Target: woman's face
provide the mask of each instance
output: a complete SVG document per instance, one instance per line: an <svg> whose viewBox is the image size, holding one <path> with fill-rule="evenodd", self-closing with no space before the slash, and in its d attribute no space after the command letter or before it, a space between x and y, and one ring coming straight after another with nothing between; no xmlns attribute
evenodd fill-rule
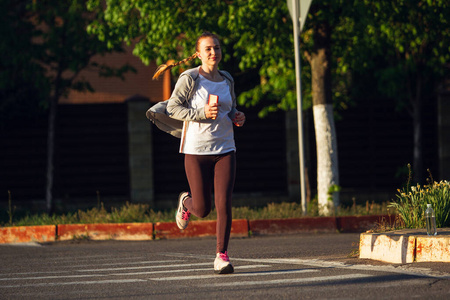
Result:
<svg viewBox="0 0 450 300"><path fill-rule="evenodd" d="M210 37L205 37L200 40L197 53L199 58L202 60L202 64L205 64L211 66L217 66L220 61L221 61L222 55L222 54L219 41L217 39Z"/></svg>

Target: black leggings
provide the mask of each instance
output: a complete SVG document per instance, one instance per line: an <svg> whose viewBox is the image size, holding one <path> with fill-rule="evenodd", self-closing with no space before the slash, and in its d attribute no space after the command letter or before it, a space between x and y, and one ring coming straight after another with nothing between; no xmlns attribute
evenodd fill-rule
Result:
<svg viewBox="0 0 450 300"><path fill-rule="evenodd" d="M227 251L231 228L232 220L232 209L231 202L235 179L236 169L236 161L235 152L234 151L220 155L185 155L185 169L191 192L192 198L187 198L184 203L185 207L193 214L198 217L203 218L207 216L211 211L211 207L212 203L211 198L212 187L214 183L214 192L215 206L217 213L217 226L216 231L217 239L216 252L222 252Z"/></svg>

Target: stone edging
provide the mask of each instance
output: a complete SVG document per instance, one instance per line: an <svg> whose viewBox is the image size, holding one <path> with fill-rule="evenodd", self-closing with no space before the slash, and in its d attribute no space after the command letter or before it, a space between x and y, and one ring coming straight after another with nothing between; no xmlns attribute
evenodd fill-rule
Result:
<svg viewBox="0 0 450 300"><path fill-rule="evenodd" d="M188 227L184 230L179 230L175 222L99 224L70 224L35 226L5 227L0 228L0 244L5 244L35 242L41 243L79 239L104 240L130 240L135 241L142 240L165 239L184 238L208 236L215 236L216 221L191 221ZM372 229L375 224L388 216L382 215L370 216L326 217L312 217L285 219L255 220L249 220L241 219L233 220L231 232L231 237L245 237L252 235L289 234L311 232L359 232Z"/></svg>
<svg viewBox="0 0 450 300"><path fill-rule="evenodd" d="M398 263L400 264L418 262L450 262L450 228L439 228L437 236L428 236L425 229L414 230L416 229L400 230L383 233L362 233L360 236L360 258L372 259L392 263Z"/></svg>

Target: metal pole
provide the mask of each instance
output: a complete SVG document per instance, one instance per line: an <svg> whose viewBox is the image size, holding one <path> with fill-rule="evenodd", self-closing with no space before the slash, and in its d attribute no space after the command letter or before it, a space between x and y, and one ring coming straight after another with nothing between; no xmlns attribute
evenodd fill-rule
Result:
<svg viewBox="0 0 450 300"><path fill-rule="evenodd" d="M299 154L300 179L301 195L301 199L302 209L303 215L307 215L306 190L305 178L304 155L303 132L302 104L301 83L301 73L300 50L300 27L299 16L298 14L300 10L298 0L292 0L293 14L294 47L295 53L295 67L296 81L297 103L297 110L298 132Z"/></svg>

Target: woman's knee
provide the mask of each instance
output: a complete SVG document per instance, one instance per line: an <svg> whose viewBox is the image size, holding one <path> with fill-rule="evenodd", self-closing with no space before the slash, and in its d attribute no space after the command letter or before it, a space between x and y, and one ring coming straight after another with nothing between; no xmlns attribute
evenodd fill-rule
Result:
<svg viewBox="0 0 450 300"><path fill-rule="evenodd" d="M209 215L211 211L211 207L210 206L206 206L205 208L204 206L202 210L200 210L199 215L200 218L204 218L208 216Z"/></svg>

